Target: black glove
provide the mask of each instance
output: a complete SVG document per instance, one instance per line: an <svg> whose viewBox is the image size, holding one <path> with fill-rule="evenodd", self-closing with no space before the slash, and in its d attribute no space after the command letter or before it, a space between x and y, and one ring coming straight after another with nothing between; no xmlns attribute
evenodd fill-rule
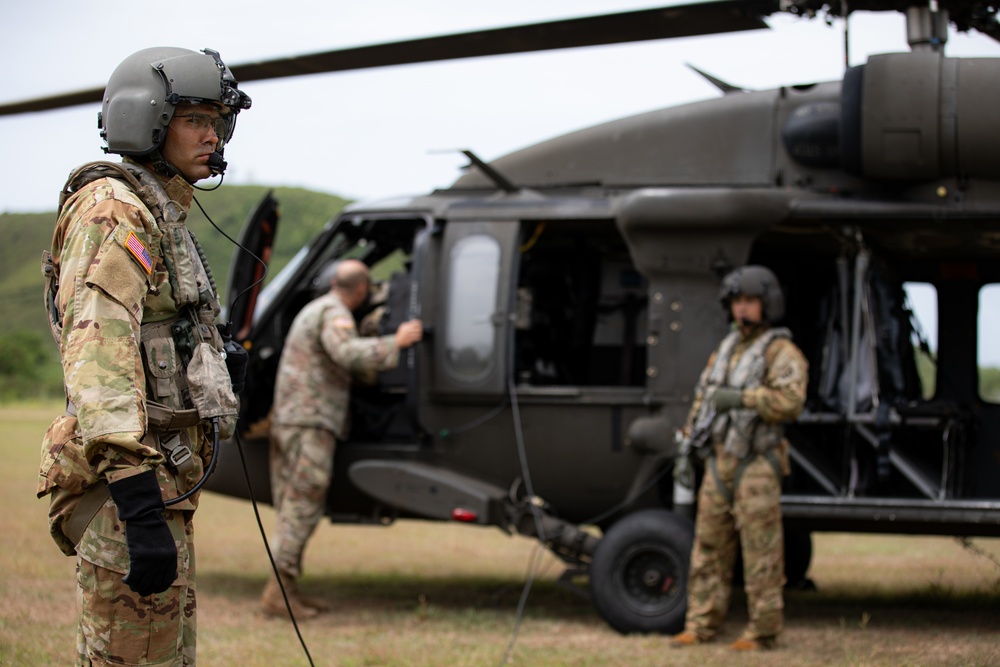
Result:
<svg viewBox="0 0 1000 667"><path fill-rule="evenodd" d="M243 346L236 343L229 334L227 325L219 325L219 330L224 342L224 351L226 354L226 364L231 380L234 394L239 394L244 387L249 356L246 350Z"/></svg>
<svg viewBox="0 0 1000 667"><path fill-rule="evenodd" d="M129 556L129 570L123 579L130 589L142 596L146 596L167 590L177 577L177 548L164 516L165 507L154 470L148 471L109 484L110 494L118 508L118 519L125 522L125 532Z"/></svg>
<svg viewBox="0 0 1000 667"><path fill-rule="evenodd" d="M717 389L713 395L712 399L716 408L720 412L724 412L736 408L743 407L742 393L742 389L724 386Z"/></svg>

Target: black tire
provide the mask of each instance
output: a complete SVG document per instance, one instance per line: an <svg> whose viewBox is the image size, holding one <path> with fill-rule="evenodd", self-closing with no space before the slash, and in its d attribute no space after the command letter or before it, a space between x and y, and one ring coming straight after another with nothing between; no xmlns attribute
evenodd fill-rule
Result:
<svg viewBox="0 0 1000 667"><path fill-rule="evenodd" d="M629 515L612 525L596 548L590 570L590 588L592 601L601 617L619 633L676 633L683 629L686 610L689 562L693 539L693 525L689 520L666 510L644 510Z"/></svg>

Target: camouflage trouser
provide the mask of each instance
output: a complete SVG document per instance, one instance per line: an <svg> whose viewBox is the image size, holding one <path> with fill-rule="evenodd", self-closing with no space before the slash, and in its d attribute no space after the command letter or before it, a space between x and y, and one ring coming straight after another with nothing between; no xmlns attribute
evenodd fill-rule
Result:
<svg viewBox="0 0 1000 667"><path fill-rule="evenodd" d="M195 665L196 625L195 565L191 512L167 511L166 517L178 549L178 578L167 591L142 598L121 581L128 567L128 553L122 524L117 519L117 507L109 499L92 521L77 548L78 600L82 612L77 641L77 667L102 667L106 665L141 665L149 667L190 667Z"/></svg>
<svg viewBox="0 0 1000 667"><path fill-rule="evenodd" d="M272 425L270 457L272 501L277 513L276 529L271 548L278 569L294 577L301 576L303 554L306 544L323 515L326 498L333 474L333 463L336 440L331 432L318 428Z"/></svg>
<svg viewBox="0 0 1000 667"><path fill-rule="evenodd" d="M784 549L780 504L780 479L773 463L763 456L758 456L744 465L736 490L731 490L740 465L740 460L722 454L714 459L718 480L708 464L699 493L694 545L691 561L686 628L704 639L712 637L721 625L729 606L732 589L732 574L736 557L737 537L742 544L749 622L743 636L749 639L774 638L781 632L783 623ZM720 480L729 491L719 489Z"/></svg>

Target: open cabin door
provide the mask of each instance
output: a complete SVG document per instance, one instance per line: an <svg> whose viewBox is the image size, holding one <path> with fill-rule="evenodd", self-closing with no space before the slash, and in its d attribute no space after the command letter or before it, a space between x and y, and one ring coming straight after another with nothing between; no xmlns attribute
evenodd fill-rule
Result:
<svg viewBox="0 0 1000 667"><path fill-rule="evenodd" d="M236 341L241 343L249 338L258 298L262 289L280 217L277 200L273 197L273 191L269 191L251 212L241 229L236 249L231 260L228 277L228 292L226 296L226 309L228 320L234 329L230 332Z"/></svg>

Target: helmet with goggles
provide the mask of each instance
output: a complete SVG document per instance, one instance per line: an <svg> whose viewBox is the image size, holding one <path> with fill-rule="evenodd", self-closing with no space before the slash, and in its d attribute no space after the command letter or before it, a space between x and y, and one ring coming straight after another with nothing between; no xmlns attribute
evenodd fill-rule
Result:
<svg viewBox="0 0 1000 667"><path fill-rule="evenodd" d="M724 308L729 310L733 299L740 295L759 297L762 303L763 317L770 322L776 322L784 316L785 310L784 295L778 279L772 271L764 266L751 265L734 269L723 278L718 297Z"/></svg>
<svg viewBox="0 0 1000 667"><path fill-rule="evenodd" d="M162 147L172 118L177 117L207 129L210 125L218 137L216 151L221 155L234 130L236 117L240 110L251 108L251 99L239 89L237 82L216 51L208 49L199 52L173 47L153 47L136 52L127 58L115 69L108 82L98 122L101 136L106 143L103 151L127 156L146 156ZM218 115L188 111L184 107L189 105L207 105L216 108Z"/></svg>

